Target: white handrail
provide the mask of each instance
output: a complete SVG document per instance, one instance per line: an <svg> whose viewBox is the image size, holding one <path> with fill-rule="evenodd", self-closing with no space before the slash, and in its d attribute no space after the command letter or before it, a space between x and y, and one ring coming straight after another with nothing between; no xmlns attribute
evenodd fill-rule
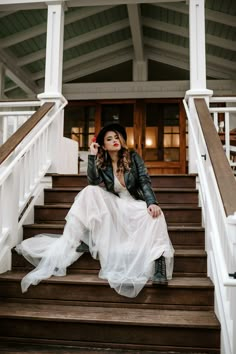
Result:
<svg viewBox="0 0 236 354"><path fill-rule="evenodd" d="M223 103L227 106L223 107L209 107L209 111L213 116L215 126L218 132L224 134L224 149L229 162L236 175L236 146L231 145L230 140L230 132L232 129L236 129L236 97L210 97L210 103ZM235 106L229 106L229 104L233 104Z"/></svg>
<svg viewBox="0 0 236 354"><path fill-rule="evenodd" d="M14 159L4 170L0 175L0 185L2 184L9 175L9 174L14 167L18 162L24 155L33 145L38 139L45 131L51 124L59 112L62 111L67 103L65 101L52 116L50 119L46 118L46 122L45 123L40 130L36 133L35 132L34 138L29 140L29 142L27 142L26 138L20 145L20 146L26 143L26 144L17 154Z"/></svg>
<svg viewBox="0 0 236 354"><path fill-rule="evenodd" d="M0 272L3 272L11 268L11 248L15 246L21 239L22 235L22 224L29 214L33 212L33 206L41 194L43 187L40 182L48 170L50 166L54 165L55 172L57 172L56 162L59 161L58 152L61 149L63 136L63 110L68 101L62 96L58 96L53 99L47 100L56 104L51 109L22 141L17 147L0 166L0 247ZM15 107L19 105L14 102ZM21 101L19 106L23 107ZM10 107L9 101L8 105L4 105ZM45 98L43 103L47 101Z"/></svg>
<svg viewBox="0 0 236 354"><path fill-rule="evenodd" d="M215 103L235 103L236 101L236 97L210 97L210 102Z"/></svg>
<svg viewBox="0 0 236 354"><path fill-rule="evenodd" d="M41 105L41 101L0 101L0 108L3 108L8 107L12 109L12 108L19 107L32 107L39 106Z"/></svg>
<svg viewBox="0 0 236 354"><path fill-rule="evenodd" d="M236 213L228 217L226 216L211 162L195 106L193 98L189 98L189 107L185 100L183 101L189 124L189 132L192 149L190 159L194 159L194 165L199 177L199 193L202 210L205 229L206 250L208 255L208 274L211 278L215 286L216 308L216 312L221 322L222 338L222 343L221 354L232 354L236 353L236 341L232 333L235 333L236 313L236 309L234 305L236 293L236 280L229 277L229 273L236 271Z"/></svg>
<svg viewBox="0 0 236 354"><path fill-rule="evenodd" d="M5 143L8 138L18 130L21 125L31 117L34 112L35 114L35 109L41 105L41 101L22 101L18 102L14 101L5 101L1 102L0 100L0 144ZM26 111L25 108L30 108Z"/></svg>
<svg viewBox="0 0 236 354"><path fill-rule="evenodd" d="M31 115L36 112L33 110L31 111L8 111L0 112L0 116L23 116L27 115L31 116Z"/></svg>

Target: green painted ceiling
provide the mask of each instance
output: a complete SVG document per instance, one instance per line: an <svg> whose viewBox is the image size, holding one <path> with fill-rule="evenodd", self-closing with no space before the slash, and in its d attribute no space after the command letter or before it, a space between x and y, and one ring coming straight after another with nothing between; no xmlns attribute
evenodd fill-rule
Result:
<svg viewBox="0 0 236 354"><path fill-rule="evenodd" d="M73 73L75 69L75 82L101 81L104 76L104 81L121 80L130 80L130 65L134 51L127 7L120 4L81 19L81 14L85 8L68 8L65 14L64 39L64 50L63 61L66 69L63 76L63 82L72 82L71 78L67 80L66 73ZM140 4L140 24L142 31L145 56L149 59L149 71L148 76L150 80L174 80L185 79L189 76L188 68L184 69L181 65L173 64L167 57L171 57L174 64L174 57L187 56L189 46L188 29L189 23L188 8L185 2L175 2L158 5L150 4ZM0 5L0 63L1 56L8 55L14 64L16 71L27 76L41 93L43 87L45 64L47 16L47 9L20 10L10 13L1 11ZM206 47L208 76L211 77L212 72L219 72L219 78L236 77L236 46L235 41L236 35L235 26L227 24L227 14L231 19L236 16L236 2L232 0L206 0ZM126 65L122 62L118 64L114 62L114 70L109 62L107 69L102 69L99 74L95 68L98 62L105 60L106 55L114 45L124 43L124 50L131 56L127 56ZM9 97L19 93L20 88L18 83L14 83L10 76L6 76L5 85L5 94ZM87 63L85 56L89 54L93 55ZM163 56L163 61L159 62L159 53ZM86 63L88 68L83 72L83 67ZM130 40L130 45L125 45L126 40ZM149 51L152 51L152 56L149 58ZM218 14L223 15L220 21ZM124 67L128 71L125 76ZM82 43L77 43L83 37ZM76 76L81 67L81 73ZM159 27L155 29L155 22ZM76 58L79 62L76 66ZM71 20L72 15L76 18Z"/></svg>

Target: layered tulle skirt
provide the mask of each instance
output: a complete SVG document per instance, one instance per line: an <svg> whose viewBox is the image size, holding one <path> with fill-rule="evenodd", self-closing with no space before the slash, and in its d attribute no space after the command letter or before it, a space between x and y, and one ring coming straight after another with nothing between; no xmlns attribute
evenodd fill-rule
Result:
<svg viewBox="0 0 236 354"><path fill-rule="evenodd" d="M87 186L79 193L66 217L66 224L62 235L50 235L42 234L25 240L15 248L21 254L36 267L21 280L22 291L26 292L30 285L36 285L42 280L47 279L51 276L62 276L66 274L66 269L82 255L75 250L83 240L88 245L93 258L99 259L101 267L99 277L108 281L111 287L115 289L121 296L136 297L150 278L154 275L154 261L163 255L166 261L167 278L171 280L173 269L173 259L174 251L169 237L163 212L158 218L153 218L148 214L146 203L140 200L136 200L126 192L119 197L98 186Z"/></svg>

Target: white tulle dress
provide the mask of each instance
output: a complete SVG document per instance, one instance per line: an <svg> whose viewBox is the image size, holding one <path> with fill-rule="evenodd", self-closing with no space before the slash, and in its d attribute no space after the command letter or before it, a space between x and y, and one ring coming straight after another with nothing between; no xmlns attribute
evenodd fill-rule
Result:
<svg viewBox="0 0 236 354"><path fill-rule="evenodd" d="M166 260L167 279L171 279L173 270L173 260L174 250L170 241L163 212L158 218L152 218L147 211L147 204L143 201L134 199L125 187L120 184L119 180L115 176L115 190L119 195L119 197L98 186L87 186L77 195L73 204L66 217L66 224L62 235L50 235L42 234L25 240L16 247L17 252L22 255L36 267L21 280L22 292L26 292L29 286L38 284L42 279L47 279L51 276L62 276L66 274L66 268L78 259L82 254L75 251L82 240L89 246L92 257L100 260L101 267L99 277L108 281L111 287L115 289L121 296L136 297L148 280L152 278L154 271L154 261L163 254Z"/></svg>

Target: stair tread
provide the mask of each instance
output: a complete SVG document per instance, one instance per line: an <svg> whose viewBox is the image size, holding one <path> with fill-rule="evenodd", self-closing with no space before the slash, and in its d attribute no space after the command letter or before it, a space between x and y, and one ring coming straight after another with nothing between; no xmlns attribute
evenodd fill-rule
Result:
<svg viewBox="0 0 236 354"><path fill-rule="evenodd" d="M198 193L198 191L194 188L173 188L157 187L153 187L151 188L155 191L164 192L183 192L190 193L188 192L194 193L192 192ZM74 192L72 191L78 192L82 190L85 186L83 187L61 187L45 188L44 190L48 192L48 191L53 192Z"/></svg>
<svg viewBox="0 0 236 354"><path fill-rule="evenodd" d="M174 224L168 224L168 230L172 230L189 231L204 231L204 229L202 226L198 225L189 226ZM43 223L37 224L39 223L33 223L35 224L30 224L24 225L24 228L37 228L41 229L46 228L52 228L50 229L58 228L63 230L64 229L64 225L63 224L51 223Z"/></svg>
<svg viewBox="0 0 236 354"><path fill-rule="evenodd" d="M51 283L60 283L71 284L69 283L78 284L82 284L105 285L109 283L105 280L98 278L97 274L91 273L80 273L76 273L68 274L65 276L59 277L53 276L47 280L44 280L44 282ZM173 288L181 287L182 288L213 288L213 285L210 279L206 277L205 278L201 277L175 277L171 280L169 280L168 288L174 287ZM0 281L20 281L25 274L27 274L27 271L9 271L0 275ZM146 286L151 287L153 286L150 280Z"/></svg>
<svg viewBox="0 0 236 354"><path fill-rule="evenodd" d="M175 253L174 256L178 256L185 257L183 256L190 257L188 256L197 257L203 257L207 256L206 251L202 249L185 249L177 248L179 249L175 249Z"/></svg>
<svg viewBox="0 0 236 354"><path fill-rule="evenodd" d="M162 173L164 174L153 174L149 176L152 177L177 177L175 178L182 177L192 177L196 178L197 176L197 174L196 173L182 174L168 174ZM69 176L76 177L87 177L87 175L85 174L69 174L71 173L66 174L60 173L61 174L53 173L47 173L46 176L61 177L71 177Z"/></svg>
<svg viewBox="0 0 236 354"><path fill-rule="evenodd" d="M163 210L168 209L173 209L175 210L180 209L185 210L194 209L201 210L201 207L197 206L198 205L187 204L183 205L181 204L177 205L169 204L162 204L161 207ZM37 205L34 207L39 208L45 209L50 208L55 208L59 209L68 208L73 204L71 203L67 203L63 202L63 203L50 204L44 205Z"/></svg>
<svg viewBox="0 0 236 354"><path fill-rule="evenodd" d="M15 344L11 343L0 343L0 352L6 354L48 354L105 354L103 353L112 354L138 354L136 353L143 354L157 354L157 352L155 351L146 350L141 352L136 350L131 350L125 349L125 351L121 349L117 349L103 348L96 347L96 348L82 346L80 347L75 347L60 345L49 345L25 344L19 343ZM170 354L170 352L162 351L158 351L158 354ZM193 352L190 354L199 354L199 353ZM175 354L184 354L179 352Z"/></svg>
<svg viewBox="0 0 236 354"><path fill-rule="evenodd" d="M176 249L175 252L175 256L192 256L194 257L205 256L207 255L205 250L201 249Z"/></svg>
<svg viewBox="0 0 236 354"><path fill-rule="evenodd" d="M213 311L168 310L120 308L112 307L87 307L81 306L59 305L50 305L50 307L46 304L35 304L25 303L23 307L21 303L14 303L0 303L0 318L15 318L52 321L75 322L109 324L116 325L155 326L182 327L203 328L220 328L219 323Z"/></svg>

